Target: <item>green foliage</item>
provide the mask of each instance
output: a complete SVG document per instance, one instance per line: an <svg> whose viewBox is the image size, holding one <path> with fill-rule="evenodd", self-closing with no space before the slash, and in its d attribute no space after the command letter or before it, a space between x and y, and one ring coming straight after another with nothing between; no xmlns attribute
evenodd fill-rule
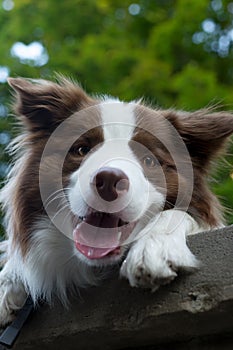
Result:
<svg viewBox="0 0 233 350"><path fill-rule="evenodd" d="M52 78L56 71L75 78L90 92L116 95L125 100L135 99L141 97L163 107L173 107L192 110L214 103L220 103L230 109L232 105L233 88L232 83L233 74L232 63L233 56L231 34L233 15L233 7L231 1L176 0L138 0L134 3L130 0L78 0L56 1L16 0L12 11L7 11L2 7L0 11L1 34L0 49L1 53L0 66L8 67L12 76L18 76ZM46 50L49 58L46 64L37 64L32 60L21 61L10 53L15 42L21 42L27 45L35 41L41 43ZM230 175L233 171L232 159L229 155L227 167L222 167L216 175L217 180L213 185L215 192L222 197L224 202L229 208L233 208L233 181ZM6 84L0 84L0 106L6 106L9 102L10 94ZM1 131L11 130L10 119L3 117L0 121ZM8 158L3 154L1 148L2 162L8 162ZM228 221L233 223L232 210L228 217ZM233 145L228 152L233 153Z"/></svg>

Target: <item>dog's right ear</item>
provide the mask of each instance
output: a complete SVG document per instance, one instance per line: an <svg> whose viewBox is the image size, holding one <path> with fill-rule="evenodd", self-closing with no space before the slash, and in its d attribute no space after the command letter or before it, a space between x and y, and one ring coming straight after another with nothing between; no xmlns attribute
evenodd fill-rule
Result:
<svg viewBox="0 0 233 350"><path fill-rule="evenodd" d="M80 86L63 77L60 76L57 83L41 79L35 80L20 78L9 78L8 81L9 85L16 91L16 102L14 106L14 109L17 115L29 130L46 129L50 131L54 129L69 116L75 112L88 106L93 105L94 100L85 93Z"/></svg>

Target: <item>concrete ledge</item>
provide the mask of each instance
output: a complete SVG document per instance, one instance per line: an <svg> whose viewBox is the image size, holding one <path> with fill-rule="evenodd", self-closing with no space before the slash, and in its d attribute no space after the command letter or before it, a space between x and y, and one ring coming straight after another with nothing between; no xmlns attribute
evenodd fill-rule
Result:
<svg viewBox="0 0 233 350"><path fill-rule="evenodd" d="M168 286L164 286L154 294L145 290L130 288L126 281L119 280L113 275L111 280L105 281L102 286L81 291L81 297L73 301L71 309L67 311L58 305L51 309L45 305L35 312L25 326L13 349L33 350L66 349L92 349L155 349L233 349L233 225L224 229L198 234L189 238L189 246L203 264L200 270L194 274L181 276Z"/></svg>

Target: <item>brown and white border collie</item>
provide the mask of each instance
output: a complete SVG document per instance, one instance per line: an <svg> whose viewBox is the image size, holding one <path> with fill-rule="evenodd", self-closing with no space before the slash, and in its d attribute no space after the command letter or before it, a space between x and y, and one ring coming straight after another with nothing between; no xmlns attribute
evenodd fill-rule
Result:
<svg viewBox="0 0 233 350"><path fill-rule="evenodd" d="M9 148L15 159L7 181L1 193L1 201L5 212L6 238L1 244L3 268L0 273L0 326L10 322L18 308L22 306L29 293L35 302L41 297L50 302L56 296L66 305L70 292L82 287L96 284L112 264L120 265L120 275L128 280L131 286L149 288L153 290L175 278L179 269L193 269L199 264L186 244L186 236L202 230L219 227L223 224L220 205L206 185L206 179L212 159L220 152L228 136L233 132L233 116L228 112L217 112L207 109L190 113L171 110L153 109L139 101L127 103L106 96L93 98L89 96L76 84L62 77L57 83L41 80L17 79L10 78L9 83L16 93L15 111L22 126L22 133L11 144Z"/></svg>

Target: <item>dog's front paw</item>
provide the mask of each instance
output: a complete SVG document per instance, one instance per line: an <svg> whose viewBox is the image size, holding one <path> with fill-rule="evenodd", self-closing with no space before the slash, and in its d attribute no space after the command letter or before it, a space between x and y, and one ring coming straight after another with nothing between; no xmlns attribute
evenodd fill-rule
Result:
<svg viewBox="0 0 233 350"><path fill-rule="evenodd" d="M177 271L180 269L187 270L191 270L197 267L197 261L194 256L185 244L181 246L177 247L165 238L161 236L156 239L153 237L149 237L145 240L139 241L132 247L122 265L120 273L121 276L127 278L131 286L138 287L148 288L153 291L157 290L160 286L171 282L177 275Z"/></svg>
<svg viewBox="0 0 233 350"><path fill-rule="evenodd" d="M147 266L144 262L139 263L133 268L129 259L126 259L123 264L121 270L121 275L129 280L130 285L134 287L140 287L150 289L155 292L159 287L159 286L167 284L171 282L177 275L175 271L173 270L165 263L163 269L159 270L160 269L152 269Z"/></svg>
<svg viewBox="0 0 233 350"><path fill-rule="evenodd" d="M0 326L4 326L11 322L15 317L16 313L23 305L25 301L27 296L24 288L21 282L14 283L14 282L6 278L5 280L2 276L2 278L0 278Z"/></svg>
<svg viewBox="0 0 233 350"><path fill-rule="evenodd" d="M166 284L172 281L177 275L174 266L161 255L156 254L156 252L148 251L148 246L141 247L138 243L129 251L128 255L122 265L120 273L121 276L127 278L131 286L135 287L139 287L148 288L154 291L158 289L160 285Z"/></svg>

